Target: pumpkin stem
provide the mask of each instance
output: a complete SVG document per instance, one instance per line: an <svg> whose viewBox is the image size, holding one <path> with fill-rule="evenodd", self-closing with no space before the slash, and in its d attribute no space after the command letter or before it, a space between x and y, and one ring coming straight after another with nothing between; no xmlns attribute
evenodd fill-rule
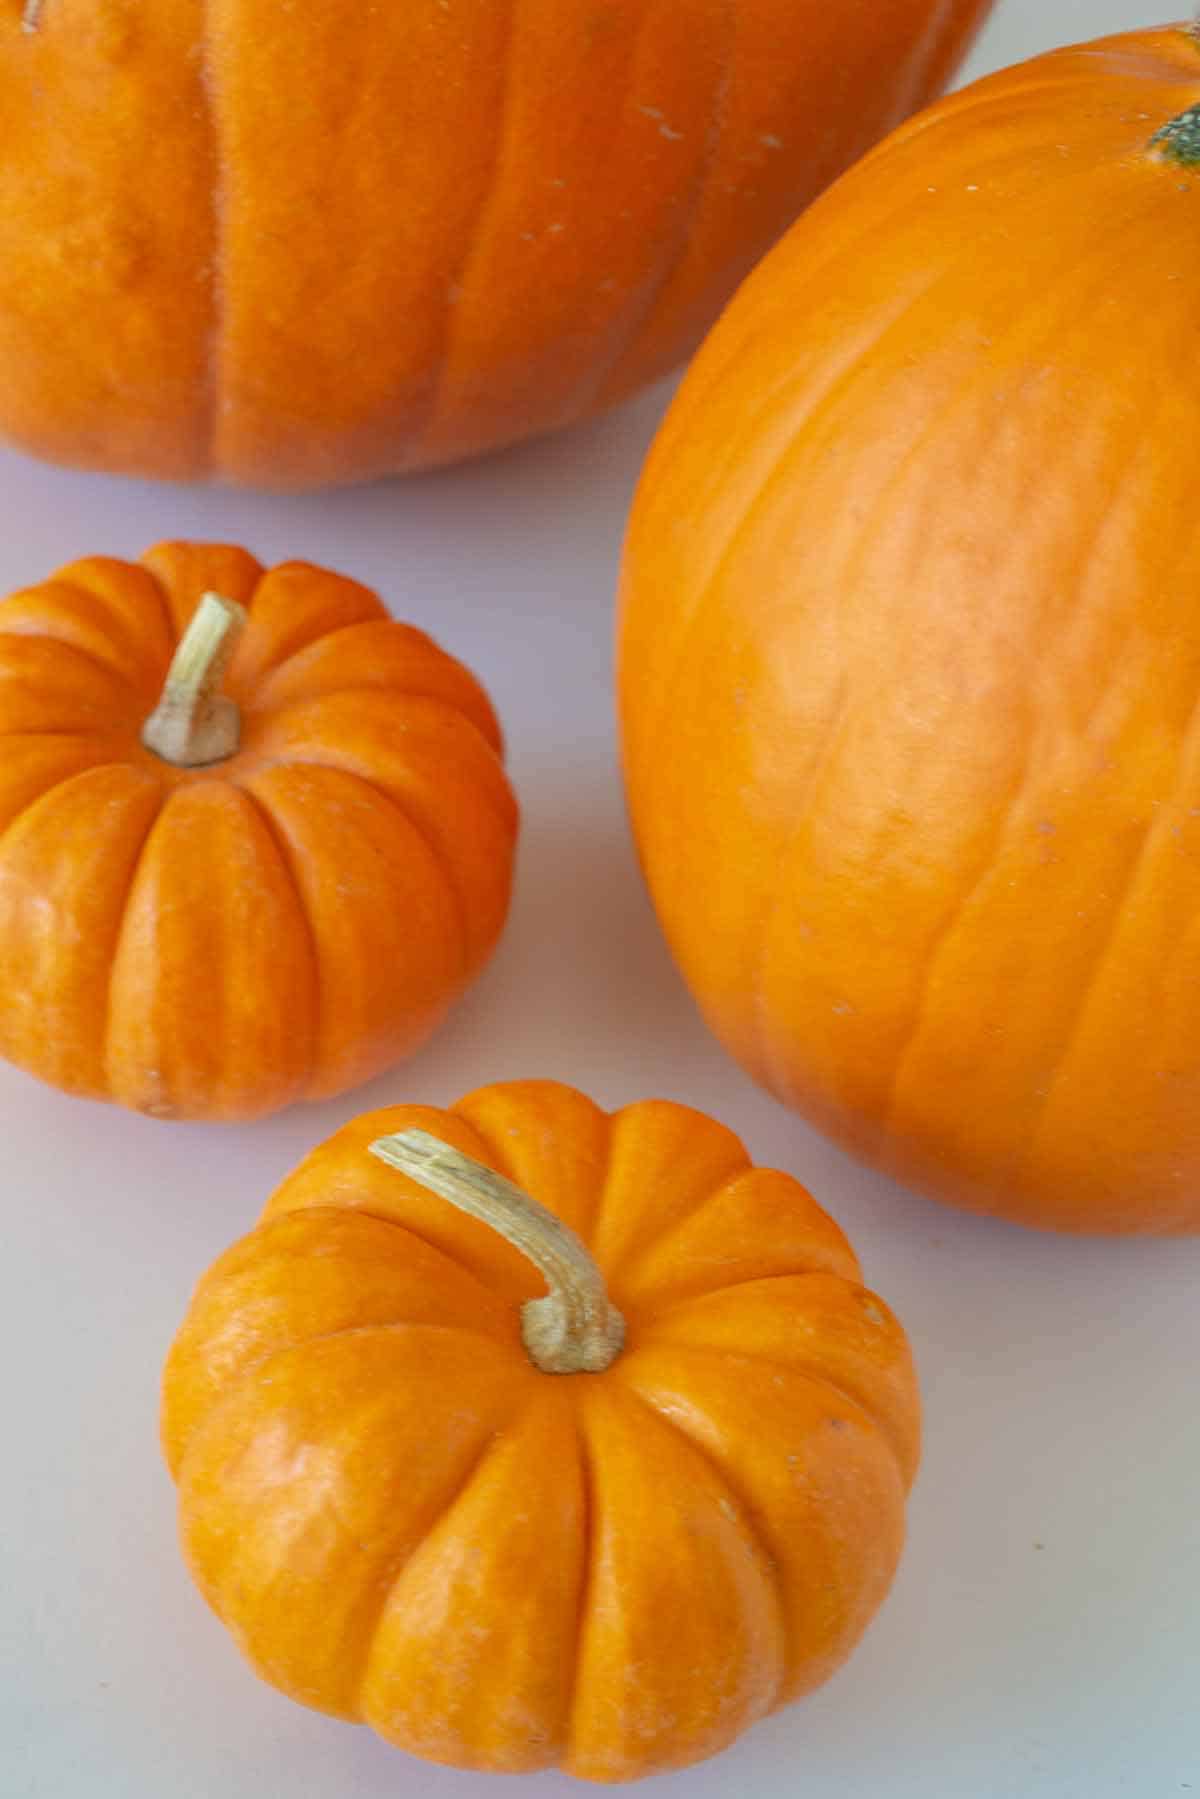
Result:
<svg viewBox="0 0 1200 1799"><path fill-rule="evenodd" d="M172 658L158 705L143 727L142 744L165 760L180 767L197 767L220 761L236 753L240 738L240 716L236 704L217 691L247 618L242 606L207 592L197 608Z"/></svg>
<svg viewBox="0 0 1200 1799"><path fill-rule="evenodd" d="M40 25L40 17L44 0L26 0L22 17L22 29L28 33L36 33Z"/></svg>
<svg viewBox="0 0 1200 1799"><path fill-rule="evenodd" d="M545 1297L529 1300L522 1307L522 1336L531 1361L546 1373L602 1372L618 1357L625 1340L625 1321L609 1300L601 1271L580 1238L547 1208L501 1176L423 1130L410 1130L372 1142L370 1153L497 1232L537 1267L550 1289Z"/></svg>
<svg viewBox="0 0 1200 1799"><path fill-rule="evenodd" d="M1200 166L1200 105L1195 105L1168 121L1149 141L1164 156L1187 167ZM1196 29L1200 34L1200 21Z"/></svg>

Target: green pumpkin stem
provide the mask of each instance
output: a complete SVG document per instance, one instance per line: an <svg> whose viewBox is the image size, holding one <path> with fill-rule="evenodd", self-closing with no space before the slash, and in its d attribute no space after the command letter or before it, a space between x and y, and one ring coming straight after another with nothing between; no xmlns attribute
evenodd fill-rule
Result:
<svg viewBox="0 0 1200 1799"><path fill-rule="evenodd" d="M1188 168L1200 168L1200 104L1196 104L1170 120L1154 134L1150 141L1151 146L1159 150L1162 156Z"/></svg>

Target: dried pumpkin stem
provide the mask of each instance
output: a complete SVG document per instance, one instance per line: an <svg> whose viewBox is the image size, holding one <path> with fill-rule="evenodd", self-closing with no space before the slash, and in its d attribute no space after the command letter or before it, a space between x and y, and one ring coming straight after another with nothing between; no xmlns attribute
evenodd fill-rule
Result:
<svg viewBox="0 0 1200 1799"><path fill-rule="evenodd" d="M209 592L202 598L174 654L157 708L143 726L142 744L165 760L180 767L197 767L220 761L236 753L240 739L240 716L236 704L218 691L246 620L244 608Z"/></svg>
<svg viewBox="0 0 1200 1799"><path fill-rule="evenodd" d="M619 1355L625 1339L625 1322L608 1298L602 1274L583 1242L552 1212L506 1179L423 1130L410 1130L372 1142L370 1153L494 1230L534 1264L547 1282L547 1296L527 1301L522 1308L522 1336L531 1361L544 1372L558 1374L604 1371Z"/></svg>
<svg viewBox="0 0 1200 1799"><path fill-rule="evenodd" d="M44 0L26 0L22 17L22 29L28 33L35 33L39 30L41 16Z"/></svg>

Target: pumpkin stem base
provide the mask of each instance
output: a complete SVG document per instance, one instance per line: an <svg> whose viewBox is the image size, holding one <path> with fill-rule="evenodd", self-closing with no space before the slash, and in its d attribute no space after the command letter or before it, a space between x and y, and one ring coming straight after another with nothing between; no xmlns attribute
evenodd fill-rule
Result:
<svg viewBox="0 0 1200 1799"><path fill-rule="evenodd" d="M1200 168L1200 103L1171 119L1151 138L1150 143L1163 156L1185 167ZM1200 36L1200 20L1193 30Z"/></svg>
<svg viewBox="0 0 1200 1799"><path fill-rule="evenodd" d="M234 702L217 692L247 618L243 607L209 592L200 602L171 662L158 706L142 728L142 743L166 762L185 768L205 766L226 759L237 751L240 739L240 714Z"/></svg>

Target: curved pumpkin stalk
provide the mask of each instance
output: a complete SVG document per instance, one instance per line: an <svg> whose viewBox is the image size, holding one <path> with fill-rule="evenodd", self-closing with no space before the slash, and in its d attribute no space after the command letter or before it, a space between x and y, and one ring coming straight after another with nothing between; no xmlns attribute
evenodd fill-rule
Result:
<svg viewBox="0 0 1200 1799"><path fill-rule="evenodd" d="M609 1299L602 1274L585 1245L552 1211L495 1172L423 1130L412 1129L371 1142L370 1153L496 1232L536 1266L550 1289L546 1296L526 1301L522 1308L522 1335L530 1360L544 1372L553 1374L600 1373L613 1364L625 1344L625 1321Z"/></svg>

